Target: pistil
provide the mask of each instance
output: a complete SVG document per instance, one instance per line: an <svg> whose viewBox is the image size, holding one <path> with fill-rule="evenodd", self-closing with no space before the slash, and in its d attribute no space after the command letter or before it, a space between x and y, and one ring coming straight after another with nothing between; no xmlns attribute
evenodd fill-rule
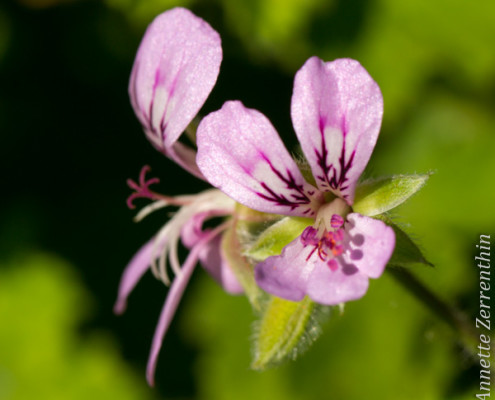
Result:
<svg viewBox="0 0 495 400"><path fill-rule="evenodd" d="M159 179L157 178L146 179L146 174L152 169L146 164L141 170L139 178L139 184L131 179L127 179L128 186L135 191L127 198L127 206L131 209L135 209L133 202L136 198L144 198L156 201L160 201L166 205L182 206L191 203L189 196L171 197L152 191L149 187L153 184L159 183Z"/></svg>

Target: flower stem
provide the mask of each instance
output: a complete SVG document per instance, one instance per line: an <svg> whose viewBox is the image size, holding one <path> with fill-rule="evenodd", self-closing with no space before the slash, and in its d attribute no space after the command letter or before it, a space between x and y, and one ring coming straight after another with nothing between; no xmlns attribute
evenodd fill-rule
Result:
<svg viewBox="0 0 495 400"><path fill-rule="evenodd" d="M459 344L466 353L469 354L472 361L476 363L477 347L480 339L479 334L476 330L473 323L464 312L448 304L440 298L407 269L395 266L392 268L387 268L388 273L408 290L429 309L455 330L459 340Z"/></svg>

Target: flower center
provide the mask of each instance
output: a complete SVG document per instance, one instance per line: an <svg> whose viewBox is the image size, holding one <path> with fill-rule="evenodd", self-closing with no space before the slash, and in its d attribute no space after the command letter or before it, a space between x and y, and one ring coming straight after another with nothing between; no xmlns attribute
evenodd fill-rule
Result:
<svg viewBox="0 0 495 400"><path fill-rule="evenodd" d="M334 258L342 254L344 250L343 242L345 237L345 231L343 228L345 222L344 218L350 210L349 206L341 199L337 198L330 203L325 204L321 206L317 214L314 225L306 228L301 235L301 241L304 246L312 246L313 248L306 259L307 261L316 253L321 260L326 262L330 269L334 271L338 268L338 264Z"/></svg>

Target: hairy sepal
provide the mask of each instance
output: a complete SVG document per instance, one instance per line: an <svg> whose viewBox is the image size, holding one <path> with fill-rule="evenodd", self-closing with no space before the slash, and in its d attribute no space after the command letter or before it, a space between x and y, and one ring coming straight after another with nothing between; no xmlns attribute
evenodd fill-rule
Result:
<svg viewBox="0 0 495 400"><path fill-rule="evenodd" d="M253 339L253 360L251 367L256 370L263 370L279 364L287 360L293 360L307 349L321 333L320 322L330 314L330 307L319 306L307 297L298 303L271 296L264 305L260 320L256 323Z"/></svg>
<svg viewBox="0 0 495 400"><path fill-rule="evenodd" d="M259 288L254 278L254 267L257 262L245 254L246 250L256 238L270 226L278 221L283 217L279 215L263 213L249 208L237 203L231 226L227 229L222 238L222 253L227 260L233 272L244 290L247 297L255 311L260 312L262 299L268 296Z"/></svg>
<svg viewBox="0 0 495 400"><path fill-rule="evenodd" d="M256 284L254 277L254 267L242 254L241 245L237 236L235 223L223 235L221 244L222 252L238 281L243 288L245 293L253 308L259 311L260 307L260 300L263 295L263 293Z"/></svg>
<svg viewBox="0 0 495 400"><path fill-rule="evenodd" d="M432 267L434 266L426 259L418 246L414 242L407 233L403 230L388 217L385 214L376 218L381 220L391 227L394 231L396 240L394 251L388 263L388 267L399 267L408 268L420 264Z"/></svg>
<svg viewBox="0 0 495 400"><path fill-rule="evenodd" d="M381 214L394 208L401 204L423 187L430 175L428 174L418 174L416 175L398 175L390 177L384 177L373 180L366 180L357 186L353 208L354 211L366 216L373 216Z"/></svg>

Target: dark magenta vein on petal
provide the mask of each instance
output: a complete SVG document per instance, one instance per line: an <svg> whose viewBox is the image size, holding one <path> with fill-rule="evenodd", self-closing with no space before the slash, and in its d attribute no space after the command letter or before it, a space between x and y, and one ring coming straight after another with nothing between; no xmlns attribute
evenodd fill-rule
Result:
<svg viewBox="0 0 495 400"><path fill-rule="evenodd" d="M292 210L296 209L298 206L310 204L311 200L304 191L304 184L297 184L297 183L292 173L289 169L286 170L287 178L276 168L273 165L267 156L263 152L258 152L265 162L266 161L274 173L281 181L287 185L286 188L293 191L290 195L293 199L289 199L283 194L277 193L264 182L259 183L268 194L268 195L260 192L256 192L257 195L264 199L275 203L281 206L288 206ZM305 214L312 209L304 210L304 214ZM315 192L313 191L307 193L310 195Z"/></svg>
<svg viewBox="0 0 495 400"><path fill-rule="evenodd" d="M355 149L351 154L349 160L346 161L345 156L346 145L345 138L346 136L345 123L343 122L341 131L343 136L343 143L339 160L339 172L333 164L327 164L328 151L324 135L325 121L323 117L320 117L319 125L321 138L321 152L316 148L314 149L317 159L317 163L323 174L316 177L320 182L320 186L323 188L330 188L342 191L346 190L349 187L343 185L348 179L347 174L352 166L355 154ZM343 194L344 199L348 197L348 194Z"/></svg>

